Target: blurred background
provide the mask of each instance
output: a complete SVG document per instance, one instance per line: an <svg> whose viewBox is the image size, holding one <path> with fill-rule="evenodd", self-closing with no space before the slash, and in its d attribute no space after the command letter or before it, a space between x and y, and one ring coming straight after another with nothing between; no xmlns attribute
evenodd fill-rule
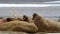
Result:
<svg viewBox="0 0 60 34"><path fill-rule="evenodd" d="M52 20L58 21L60 18L60 6L51 6L49 7L1 7L0 10L0 17L12 17L12 13L11 15L10 11L17 11L20 17L21 16L26 15L30 17L32 17L33 13L37 13L39 15Z"/></svg>
<svg viewBox="0 0 60 34"><path fill-rule="evenodd" d="M49 4L51 3L54 4L58 4L56 3L60 4L60 0L0 0L0 3L7 4L5 3L12 4L38 4L43 3L41 4L45 3L44 4L50 3Z"/></svg>
<svg viewBox="0 0 60 34"><path fill-rule="evenodd" d="M0 17L12 17L11 13L8 11L10 11L14 10L18 12L20 16L27 15L28 16L32 16L33 13L36 13L45 17L46 18L57 21L60 19L60 6L48 6L50 7L46 6L48 7L0 7ZM60 0L0 0L0 4L47 4L47 5L50 4L60 4ZM0 5L0 6L1 6L2 5Z"/></svg>

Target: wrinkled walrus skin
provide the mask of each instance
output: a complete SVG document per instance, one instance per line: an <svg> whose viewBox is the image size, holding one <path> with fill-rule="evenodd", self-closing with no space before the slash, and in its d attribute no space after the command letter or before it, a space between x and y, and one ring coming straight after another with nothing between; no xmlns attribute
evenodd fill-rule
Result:
<svg viewBox="0 0 60 34"><path fill-rule="evenodd" d="M1 24L0 25L0 30L3 31L18 31L31 32L37 32L38 30L37 26L35 24L26 22L24 21L12 21L8 22L5 23Z"/></svg>
<svg viewBox="0 0 60 34"><path fill-rule="evenodd" d="M48 32L52 33L53 31L53 33L58 32L60 33L60 23L58 23L58 22L46 19L44 17L37 15L33 17L34 23L37 25L39 32Z"/></svg>

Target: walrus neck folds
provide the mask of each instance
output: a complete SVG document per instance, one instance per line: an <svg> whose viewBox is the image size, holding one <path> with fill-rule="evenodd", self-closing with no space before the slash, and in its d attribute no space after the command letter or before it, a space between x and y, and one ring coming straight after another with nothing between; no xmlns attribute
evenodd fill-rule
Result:
<svg viewBox="0 0 60 34"><path fill-rule="evenodd" d="M36 16L34 19L34 21L37 26L39 30L39 31L44 32L47 28L46 24L44 23L44 19L42 17Z"/></svg>

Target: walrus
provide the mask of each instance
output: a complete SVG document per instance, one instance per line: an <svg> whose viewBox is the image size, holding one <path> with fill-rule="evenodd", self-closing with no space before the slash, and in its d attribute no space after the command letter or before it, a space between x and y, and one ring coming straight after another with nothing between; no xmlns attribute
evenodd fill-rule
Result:
<svg viewBox="0 0 60 34"><path fill-rule="evenodd" d="M25 15L23 15L23 19L22 20L27 22L30 23L34 23L34 21L32 20L33 19Z"/></svg>
<svg viewBox="0 0 60 34"><path fill-rule="evenodd" d="M15 20L17 21L4 22L6 23L0 24L0 31L18 31L29 32L33 33L38 31L38 30L37 26L33 23L29 23L24 21Z"/></svg>
<svg viewBox="0 0 60 34"><path fill-rule="evenodd" d="M23 21L29 22L29 20L28 16L24 15L23 16Z"/></svg>
<svg viewBox="0 0 60 34"><path fill-rule="evenodd" d="M37 25L39 32L51 32L49 33L55 32L53 33L57 32L60 32L60 23L58 23L58 22L46 19L44 17L37 15L39 14L34 13L33 16L33 18L32 18L34 21L35 25Z"/></svg>

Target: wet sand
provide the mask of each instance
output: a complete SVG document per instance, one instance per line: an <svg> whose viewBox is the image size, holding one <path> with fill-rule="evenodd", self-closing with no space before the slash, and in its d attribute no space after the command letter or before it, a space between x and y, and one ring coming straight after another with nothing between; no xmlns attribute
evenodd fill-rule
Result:
<svg viewBox="0 0 60 34"><path fill-rule="evenodd" d="M0 34L46 34L42 32L32 33L21 32L17 32L9 31L0 31Z"/></svg>

